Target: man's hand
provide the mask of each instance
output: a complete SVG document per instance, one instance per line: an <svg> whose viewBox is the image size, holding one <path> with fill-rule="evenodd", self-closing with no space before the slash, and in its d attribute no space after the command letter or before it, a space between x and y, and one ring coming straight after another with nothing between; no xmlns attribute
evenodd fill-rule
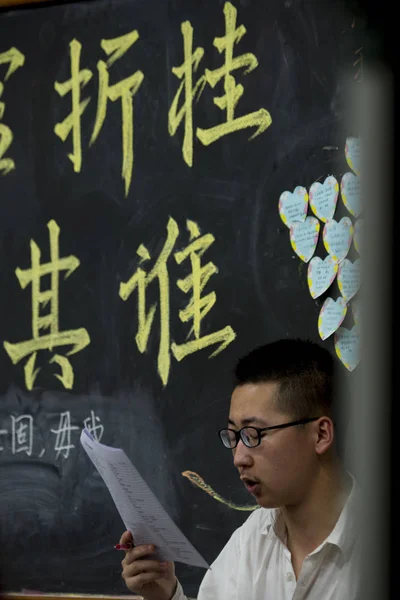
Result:
<svg viewBox="0 0 400 600"><path fill-rule="evenodd" d="M175 575L174 562L161 562L146 558L150 554L155 551L154 545L142 545L134 547L130 550L126 551L125 557L122 562L123 571L122 576L129 590L141 595L147 600L171 600L176 590L177 582ZM125 531L120 540L120 544L134 543L130 531Z"/></svg>

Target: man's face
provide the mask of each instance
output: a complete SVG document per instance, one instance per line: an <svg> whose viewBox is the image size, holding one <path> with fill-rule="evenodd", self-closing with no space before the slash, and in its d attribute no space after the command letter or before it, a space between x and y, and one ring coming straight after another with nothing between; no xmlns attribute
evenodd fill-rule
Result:
<svg viewBox="0 0 400 600"><path fill-rule="evenodd" d="M253 448L246 447L241 440L233 451L234 462L244 483L259 505L268 508L297 505L302 501L310 488L318 466L318 456L315 450L318 429L314 422L303 427L297 426L263 432L260 445ZM252 426L260 428L282 424L295 420L292 416L281 412L277 407L278 383L259 383L257 384L247 384L236 387L232 395L229 418L229 428L238 430L245 426ZM303 415L304 419L315 415Z"/></svg>

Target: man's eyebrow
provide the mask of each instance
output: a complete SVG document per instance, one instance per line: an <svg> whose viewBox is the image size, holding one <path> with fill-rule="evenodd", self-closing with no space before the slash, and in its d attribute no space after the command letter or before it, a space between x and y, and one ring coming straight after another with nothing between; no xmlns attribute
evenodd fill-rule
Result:
<svg viewBox="0 0 400 600"><path fill-rule="evenodd" d="M268 426L266 422L258 417L253 416L242 420L241 423L242 426L246 426L252 424L256 424L262 426L260 427L264 427ZM236 427L236 423L231 419L228 419L228 423Z"/></svg>

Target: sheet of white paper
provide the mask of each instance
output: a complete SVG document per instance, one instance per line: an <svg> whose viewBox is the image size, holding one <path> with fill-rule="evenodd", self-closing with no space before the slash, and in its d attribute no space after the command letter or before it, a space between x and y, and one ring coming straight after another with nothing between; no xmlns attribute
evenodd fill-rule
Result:
<svg viewBox="0 0 400 600"><path fill-rule="evenodd" d="M154 544L158 550L153 556L159 560L170 560L194 566L208 568L209 566L174 523L122 449L107 446L96 441L85 427L81 434L80 440L83 447L107 486L127 530L132 532L134 539L135 545L148 544Z"/></svg>

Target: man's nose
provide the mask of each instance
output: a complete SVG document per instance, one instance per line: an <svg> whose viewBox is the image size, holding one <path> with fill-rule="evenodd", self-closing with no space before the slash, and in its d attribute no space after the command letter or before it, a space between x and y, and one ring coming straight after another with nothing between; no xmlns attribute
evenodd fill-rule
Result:
<svg viewBox="0 0 400 600"><path fill-rule="evenodd" d="M253 460L251 453L251 449L246 446L240 438L237 445L233 451L233 458L234 466L238 468L238 467L243 466L250 466Z"/></svg>

